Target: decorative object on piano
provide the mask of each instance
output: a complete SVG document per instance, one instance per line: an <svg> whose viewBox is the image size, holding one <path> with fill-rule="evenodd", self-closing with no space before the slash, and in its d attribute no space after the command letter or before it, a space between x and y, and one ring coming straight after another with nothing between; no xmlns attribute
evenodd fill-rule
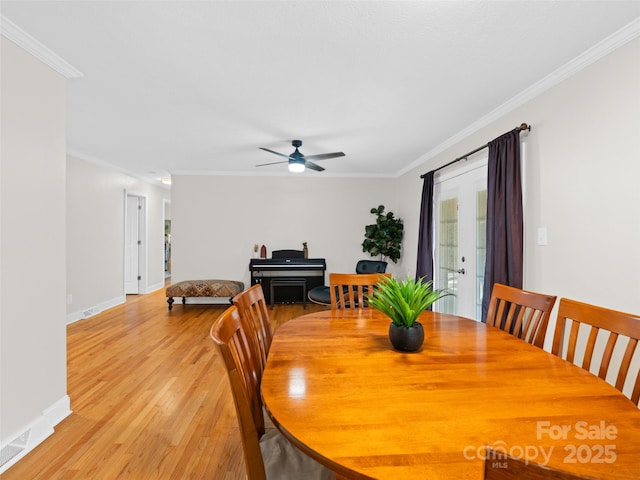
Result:
<svg viewBox="0 0 640 480"><path fill-rule="evenodd" d="M393 346L397 350L410 352L419 350L424 342L424 330L422 324L417 320L421 313L429 308L434 302L450 294L442 290L433 290L431 282L425 282L421 279L416 280L409 277L404 281L400 281L393 277L384 277L372 294L367 296L370 307L377 309L390 318L391 322L389 328L389 338Z"/></svg>
<svg viewBox="0 0 640 480"><path fill-rule="evenodd" d="M262 245L260 251L260 258L261 258L265 259L267 256L266 246L264 245Z"/></svg>
<svg viewBox="0 0 640 480"><path fill-rule="evenodd" d="M396 264L401 255L401 246L403 235L403 224L401 219L394 217L393 212L384 213L385 208L384 205L380 205L376 208L371 208L370 213L376 215L376 224L365 225L365 238L362 244L363 252L368 252L372 257L379 256L381 260L388 258Z"/></svg>
<svg viewBox="0 0 640 480"><path fill-rule="evenodd" d="M253 258L258 258L259 254L259 246L258 244L254 244L253 253Z"/></svg>
<svg viewBox="0 0 640 480"><path fill-rule="evenodd" d="M258 147L263 150L288 159L289 160L256 165L257 167L284 163L288 163L289 172L298 173L304 172L306 168L320 172L325 170L324 168L312 162L312 160L315 161L323 160L345 156L344 152L337 152L331 153L310 155L306 156L299 152L298 147L302 146L302 140L292 140L292 146L295 147L295 151L289 155L284 154L266 148Z"/></svg>
<svg viewBox="0 0 640 480"><path fill-rule="evenodd" d="M303 256L305 259L308 258L308 249L307 242L303 242Z"/></svg>

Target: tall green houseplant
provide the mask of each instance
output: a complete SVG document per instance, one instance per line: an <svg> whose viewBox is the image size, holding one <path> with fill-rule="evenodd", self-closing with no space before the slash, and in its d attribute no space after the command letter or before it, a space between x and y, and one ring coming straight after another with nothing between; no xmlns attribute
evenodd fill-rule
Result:
<svg viewBox="0 0 640 480"><path fill-rule="evenodd" d="M365 238L362 244L363 252L367 252L374 257L379 256L382 260L385 256L396 264L401 255L401 246L403 235L403 224L401 219L394 216L393 212L389 212L385 213L385 208L383 204L375 208L370 209L370 213L376 215L376 224L365 225Z"/></svg>

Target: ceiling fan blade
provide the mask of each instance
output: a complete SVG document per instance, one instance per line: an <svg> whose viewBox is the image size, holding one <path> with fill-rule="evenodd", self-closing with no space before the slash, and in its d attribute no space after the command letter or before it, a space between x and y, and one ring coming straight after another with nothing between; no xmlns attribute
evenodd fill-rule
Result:
<svg viewBox="0 0 640 480"><path fill-rule="evenodd" d="M320 172L325 170L324 168L314 163L309 161L305 161L305 166L306 168Z"/></svg>
<svg viewBox="0 0 640 480"><path fill-rule="evenodd" d="M324 168L312 162L311 160L316 161L345 156L344 152L338 152L312 155L306 156L299 152L298 147L302 146L302 141L293 139L292 144L295 148L295 150L292 154L288 155L263 147L259 147L260 149L287 159L287 161L273 162L256 165L256 167L286 163L293 163L298 164L304 162L304 165L311 170L321 172L325 170Z"/></svg>
<svg viewBox="0 0 640 480"><path fill-rule="evenodd" d="M260 164L256 165L256 167L258 167L272 165L285 163L289 163L289 161L287 160L285 161L281 161L268 163Z"/></svg>
<svg viewBox="0 0 640 480"><path fill-rule="evenodd" d="M285 158L290 158L290 156L285 154L268 149L263 147L258 147L263 150Z"/></svg>
<svg viewBox="0 0 640 480"><path fill-rule="evenodd" d="M323 160L327 159L341 157L346 155L342 152L335 152L333 153L320 154L312 155L306 155L304 156L305 160Z"/></svg>

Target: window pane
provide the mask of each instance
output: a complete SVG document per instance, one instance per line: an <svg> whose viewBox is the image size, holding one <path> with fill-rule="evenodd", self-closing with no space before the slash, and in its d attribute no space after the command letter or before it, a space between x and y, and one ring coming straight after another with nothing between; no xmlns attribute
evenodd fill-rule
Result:
<svg viewBox="0 0 640 480"><path fill-rule="evenodd" d="M445 289L454 295L444 297L438 303L438 311L454 314L457 312L457 305L456 300L458 276L456 272L457 268L458 248L458 198L454 198L445 200L440 203L440 215L439 256L439 282L438 289Z"/></svg>
<svg viewBox="0 0 640 480"><path fill-rule="evenodd" d="M476 319L479 320L482 318L482 304L483 296L484 274L486 258L486 218L487 190L477 191L476 200L476 288Z"/></svg>

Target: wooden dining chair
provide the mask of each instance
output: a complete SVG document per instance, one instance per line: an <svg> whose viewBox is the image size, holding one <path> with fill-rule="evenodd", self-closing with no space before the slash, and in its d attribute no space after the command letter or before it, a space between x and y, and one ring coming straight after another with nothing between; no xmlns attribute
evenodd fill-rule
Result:
<svg viewBox="0 0 640 480"><path fill-rule="evenodd" d="M348 273L330 273L330 296L332 309L343 309L350 308L355 309L367 307L366 295L373 291L377 283L384 277L390 277L391 273L352 274Z"/></svg>
<svg viewBox="0 0 640 480"><path fill-rule="evenodd" d="M600 362L597 375L606 381L610 371L614 371L619 362L619 367L614 386L624 393L626 383L630 382L632 386L630 395L626 394L636 406L640 400L640 370L634 372L630 369L636 352L640 336L640 316L625 313L568 299L562 298L559 305L552 347L552 353L575 364L582 353L582 362L578 365L591 372L597 367L596 359ZM617 351L624 349L621 361L612 360L617 346ZM586 337L586 341L580 341L579 333L582 326L582 338ZM596 346L598 336L603 337L599 342L600 347ZM624 347L626 340L620 337L627 337L628 341Z"/></svg>
<svg viewBox="0 0 640 480"><path fill-rule="evenodd" d="M265 366L273 335L272 327L263 290L261 284L256 284L234 296L232 302L238 309L241 320L245 325L248 337L254 346L257 355L260 361L258 367L260 380Z"/></svg>
<svg viewBox="0 0 640 480"><path fill-rule="evenodd" d="M244 454L246 472L249 480L265 480L269 478L331 480L335 478L335 474L305 454L294 446L276 429L265 429L262 400L259 389L257 366L260 362L260 358L256 358L255 351L251 345L236 306L231 306L218 317L211 328L210 335L217 346L226 368L234 401Z"/></svg>
<svg viewBox="0 0 640 480"><path fill-rule="evenodd" d="M375 260L359 260L356 265L355 269L355 273L360 274L385 273L388 262ZM310 301L317 304L325 306L331 306L330 288L327 284L321 286L317 286L308 291L307 297Z"/></svg>
<svg viewBox="0 0 640 480"><path fill-rule="evenodd" d="M525 460L513 457L501 452L487 448L485 457L484 480L593 480L593 478L579 475L564 471L559 470Z"/></svg>
<svg viewBox="0 0 640 480"><path fill-rule="evenodd" d="M497 283L493 287L487 314L486 324L499 328L543 349L550 316L557 297L528 291Z"/></svg>

